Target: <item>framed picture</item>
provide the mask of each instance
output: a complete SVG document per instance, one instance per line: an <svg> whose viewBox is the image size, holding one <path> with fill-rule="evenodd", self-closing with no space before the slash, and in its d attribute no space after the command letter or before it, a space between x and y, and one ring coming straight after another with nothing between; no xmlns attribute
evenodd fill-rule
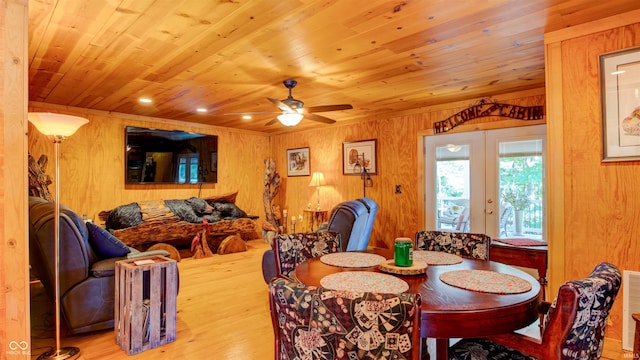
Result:
<svg viewBox="0 0 640 360"><path fill-rule="evenodd" d="M377 174L377 148L376 150L377 143L375 139L371 140L366 140L354 142L343 142L343 174L348 175L359 175L363 173L363 167L370 174Z"/></svg>
<svg viewBox="0 0 640 360"><path fill-rule="evenodd" d="M617 161L640 160L640 102L638 98L640 90L640 48L634 48L607 54L600 55L600 69L602 96L603 150L603 161Z"/></svg>
<svg viewBox="0 0 640 360"><path fill-rule="evenodd" d="M287 176L309 176L310 174L309 155L310 151L308 147L307 148L287 149Z"/></svg>

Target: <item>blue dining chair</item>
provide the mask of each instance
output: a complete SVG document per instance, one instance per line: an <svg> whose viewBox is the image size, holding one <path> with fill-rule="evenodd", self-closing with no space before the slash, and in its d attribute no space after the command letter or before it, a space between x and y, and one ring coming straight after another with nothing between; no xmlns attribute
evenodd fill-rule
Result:
<svg viewBox="0 0 640 360"><path fill-rule="evenodd" d="M544 359L582 360L587 359L599 359L602 352L606 323L612 306L621 285L621 273L615 265L604 262L597 265L587 278L565 282L561 287L553 304L545 303L544 309L548 310L544 316L541 340L516 333L493 336L475 339L464 339L449 348L449 359L456 360L510 359L514 360L525 359L529 360Z"/></svg>
<svg viewBox="0 0 640 360"><path fill-rule="evenodd" d="M490 245L491 239L488 235L476 233L450 232L435 231L418 231L415 236L415 250L441 251L467 258L473 258L483 260L489 260L489 255Z"/></svg>
<svg viewBox="0 0 640 360"><path fill-rule="evenodd" d="M421 299L419 294L406 293L396 294L367 292L357 293L330 290L325 288L309 286L283 278L276 278L269 284L271 314L275 344L275 359L322 359L331 360L372 359L420 359L420 343Z"/></svg>

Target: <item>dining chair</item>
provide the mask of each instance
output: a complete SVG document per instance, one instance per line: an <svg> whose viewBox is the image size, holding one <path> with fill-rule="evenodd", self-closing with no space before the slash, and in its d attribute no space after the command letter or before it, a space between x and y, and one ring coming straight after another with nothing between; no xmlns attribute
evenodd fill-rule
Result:
<svg viewBox="0 0 640 360"><path fill-rule="evenodd" d="M450 347L449 352L450 359L554 359L572 360L585 359L599 359L602 352L606 324L610 310L621 285L621 273L615 265L604 262L597 265L589 276L583 279L565 282L561 287L553 304L545 303L544 309L548 309L544 317L541 340L516 333L492 336L480 339L464 339Z"/></svg>
<svg viewBox="0 0 640 360"><path fill-rule="evenodd" d="M475 233L453 232L431 231L418 231L415 236L415 250L441 251L458 255L462 257L484 260L489 260L489 255L491 237L484 234Z"/></svg>
<svg viewBox="0 0 640 360"><path fill-rule="evenodd" d="M309 286L283 278L275 278L270 284L270 305L275 344L275 360L292 359L345 359L420 359L420 347L412 345L420 343L420 295L411 293L391 294L385 293L336 291L320 287Z"/></svg>
<svg viewBox="0 0 640 360"><path fill-rule="evenodd" d="M293 280L293 272L297 265L308 259L318 257L327 254L341 251L341 234L331 231L312 232L287 234L279 234L274 238L273 243L276 271L276 276L284 276Z"/></svg>

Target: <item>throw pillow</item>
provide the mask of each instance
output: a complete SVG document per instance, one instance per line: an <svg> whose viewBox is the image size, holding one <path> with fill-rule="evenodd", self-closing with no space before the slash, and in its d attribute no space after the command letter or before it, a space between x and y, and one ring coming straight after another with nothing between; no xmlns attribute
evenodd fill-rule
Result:
<svg viewBox="0 0 640 360"><path fill-rule="evenodd" d="M86 223L89 234L89 242L99 258L104 259L109 258L126 256L130 251L129 247L106 230L90 222Z"/></svg>

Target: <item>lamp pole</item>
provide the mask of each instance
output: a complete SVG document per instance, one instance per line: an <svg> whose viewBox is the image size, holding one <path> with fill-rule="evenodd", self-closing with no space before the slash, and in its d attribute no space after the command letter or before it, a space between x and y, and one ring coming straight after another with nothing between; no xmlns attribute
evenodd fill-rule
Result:
<svg viewBox="0 0 640 360"><path fill-rule="evenodd" d="M361 178L363 181L363 197L366 197L366 187L371 187L373 186L373 182L371 178L371 177L367 171L365 161L365 153L363 152L361 156L362 160L358 159L356 166L354 170L358 167L362 168L361 169L360 174L361 172ZM358 155L358 158L360 158L360 155Z"/></svg>
<svg viewBox="0 0 640 360"><path fill-rule="evenodd" d="M59 191L60 186L59 167L59 160L60 144L64 141L65 137L60 135L53 135L53 139L55 151L55 195L54 218L54 259L55 267L54 272L55 280L55 302L56 342L56 348L39 356L37 360L52 359L58 360L71 359L76 359L79 355L80 349L76 347L61 347L60 332L60 276L59 272L60 254L60 214Z"/></svg>
<svg viewBox="0 0 640 360"><path fill-rule="evenodd" d="M366 180L368 175L367 172L366 168L363 165L362 169L363 187L363 197L366 197Z"/></svg>

